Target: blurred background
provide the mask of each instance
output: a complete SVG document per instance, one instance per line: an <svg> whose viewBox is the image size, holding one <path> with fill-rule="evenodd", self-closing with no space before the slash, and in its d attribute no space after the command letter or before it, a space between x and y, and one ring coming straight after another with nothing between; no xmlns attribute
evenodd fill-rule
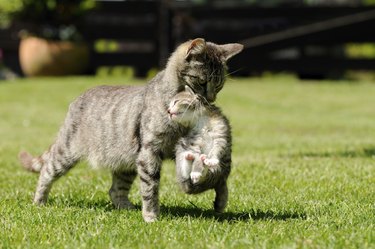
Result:
<svg viewBox="0 0 375 249"><path fill-rule="evenodd" d="M248 76L282 72L294 74L303 79L338 79L364 73L371 76L375 68L375 0L207 0L177 1L167 0L159 1L81 0L0 0L0 79L7 79L28 76L84 74L89 75L128 75L140 77L152 76L158 70L164 67L169 55L179 43L192 38L201 37L216 43L238 42L244 44L245 50L231 61L229 66L233 75Z"/></svg>

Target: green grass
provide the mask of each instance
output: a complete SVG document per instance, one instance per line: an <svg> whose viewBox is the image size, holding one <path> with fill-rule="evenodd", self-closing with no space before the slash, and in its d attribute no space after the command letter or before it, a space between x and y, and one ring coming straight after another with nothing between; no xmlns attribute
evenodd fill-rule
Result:
<svg viewBox="0 0 375 249"><path fill-rule="evenodd" d="M210 192L195 196L182 194L175 181L174 165L167 161L163 168L160 193L161 209L160 221L152 224L144 223L139 209L134 211L120 211L112 209L107 192L111 185L109 172L92 170L83 162L54 185L47 206L35 207L31 201L38 176L22 170L17 160L19 150L27 150L35 154L41 153L52 143L70 102L84 90L99 84L140 84L137 80L86 78L77 77L26 80L0 83L0 248L375 248L375 84L342 82L300 82L294 78L230 79L219 96L218 103L231 120L234 138L233 169L229 182L230 200L226 214L217 215L210 211L214 194ZM137 178L131 193L131 198L140 208L139 182Z"/></svg>

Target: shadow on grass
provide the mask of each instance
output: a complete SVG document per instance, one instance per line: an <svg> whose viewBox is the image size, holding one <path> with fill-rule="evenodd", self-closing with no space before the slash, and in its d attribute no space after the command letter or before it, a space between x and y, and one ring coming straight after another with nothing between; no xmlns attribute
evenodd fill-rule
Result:
<svg viewBox="0 0 375 249"><path fill-rule="evenodd" d="M168 206L167 206L161 205L161 215L173 217L187 217L211 219L221 222L225 221L230 222L254 220L281 220L283 221L291 219L299 219L303 220L306 219L306 214L295 212L278 212L258 210L252 210L248 212L230 212L218 213L213 210L204 210L197 207ZM58 197L48 199L49 200L47 205L51 206L68 208L70 207L95 210L107 212L112 212L116 210L108 200L91 200L75 198L62 199ZM136 210L141 211L141 206L136 204L135 206Z"/></svg>
<svg viewBox="0 0 375 249"><path fill-rule="evenodd" d="M59 197L55 196L57 197L50 197L47 203L48 206L64 207L77 208L84 209L99 210L107 212L110 212L114 210L114 208L111 202L107 200L102 199L96 200L92 200L80 198L65 198Z"/></svg>
<svg viewBox="0 0 375 249"><path fill-rule="evenodd" d="M336 157L349 158L370 158L375 157L375 146L370 146L372 147L357 148L359 149L353 150L336 151L310 152L305 152L293 154L292 156L299 157L308 157L319 158L317 157L324 158L332 158Z"/></svg>
<svg viewBox="0 0 375 249"><path fill-rule="evenodd" d="M252 210L248 212L225 212L221 214L217 213L213 210L203 210L196 207L191 207L169 206L161 206L161 214L177 217L184 217L191 216L189 217L199 218L212 219L221 222L227 221L228 222L244 221L253 220L283 220L283 221L291 219L306 219L306 214L302 213L284 212L280 212L276 213L272 211Z"/></svg>

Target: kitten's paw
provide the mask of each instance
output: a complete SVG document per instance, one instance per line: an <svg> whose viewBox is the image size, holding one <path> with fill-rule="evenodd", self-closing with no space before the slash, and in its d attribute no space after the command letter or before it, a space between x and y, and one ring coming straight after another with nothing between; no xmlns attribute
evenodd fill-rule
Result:
<svg viewBox="0 0 375 249"><path fill-rule="evenodd" d="M205 154L201 154L200 157L200 159L203 163L205 159L206 161L207 156Z"/></svg>
<svg viewBox="0 0 375 249"><path fill-rule="evenodd" d="M193 154L189 152L186 152L185 155L185 159L191 161L193 161L195 158Z"/></svg>
<svg viewBox="0 0 375 249"><path fill-rule="evenodd" d="M204 164L210 167L214 167L219 165L219 160L215 158L210 158L212 159L206 159L204 160Z"/></svg>
<svg viewBox="0 0 375 249"><path fill-rule="evenodd" d="M190 175L191 180L193 184L195 184L199 182L202 176L202 173L198 172L191 172Z"/></svg>

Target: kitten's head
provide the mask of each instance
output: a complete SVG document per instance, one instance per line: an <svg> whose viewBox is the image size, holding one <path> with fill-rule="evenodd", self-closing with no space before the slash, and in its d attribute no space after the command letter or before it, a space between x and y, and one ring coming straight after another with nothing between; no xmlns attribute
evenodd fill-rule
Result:
<svg viewBox="0 0 375 249"><path fill-rule="evenodd" d="M170 102L169 107L167 111L169 115L170 120L176 122L185 126L194 125L197 120L200 116L204 115L207 109L209 104L202 99L202 97L194 93L190 87L186 85L185 87L185 91L180 92L175 95Z"/></svg>
<svg viewBox="0 0 375 249"><path fill-rule="evenodd" d="M225 79L226 61L243 50L243 45L235 43L220 45L208 42L201 38L198 38L184 43L179 46L176 51L175 56L171 58L173 63L177 65L177 74L180 84L190 86L194 92L206 98L209 102L213 102L216 98L217 93L222 89Z"/></svg>

